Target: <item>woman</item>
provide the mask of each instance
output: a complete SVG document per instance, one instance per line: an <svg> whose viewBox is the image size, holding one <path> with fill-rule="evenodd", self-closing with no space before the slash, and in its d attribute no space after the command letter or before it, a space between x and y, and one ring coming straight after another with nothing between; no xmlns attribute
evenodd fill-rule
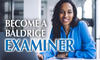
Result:
<svg viewBox="0 0 100 60"><path fill-rule="evenodd" d="M45 59L55 56L59 57L60 56L64 56L65 58L65 56L71 58L71 57L74 58L82 58L91 59L96 57L95 52L96 52L95 47L95 43L90 35L88 31L88 28L85 22L83 21L79 21L79 19L77 17L77 10L75 6L71 0L60 0L56 5L54 9L54 12L52 20L53 28L51 32L50 38L54 41L56 38L72 38L74 41L74 47L75 51L74 52L70 52L70 51L67 53L60 53L60 54L62 55L59 55L59 53L60 52L58 52L52 49L49 51L43 52L41 56L41 54L38 54L38 57L42 59L45 58L43 59L47 58Z"/></svg>

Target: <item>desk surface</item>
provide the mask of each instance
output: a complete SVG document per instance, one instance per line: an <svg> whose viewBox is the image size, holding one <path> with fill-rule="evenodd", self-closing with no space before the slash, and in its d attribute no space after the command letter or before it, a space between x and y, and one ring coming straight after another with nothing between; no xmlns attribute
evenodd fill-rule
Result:
<svg viewBox="0 0 100 60"><path fill-rule="evenodd" d="M60 59L55 58L57 57L53 57L48 59L49 60L97 60L95 59L89 59L77 58L72 58Z"/></svg>

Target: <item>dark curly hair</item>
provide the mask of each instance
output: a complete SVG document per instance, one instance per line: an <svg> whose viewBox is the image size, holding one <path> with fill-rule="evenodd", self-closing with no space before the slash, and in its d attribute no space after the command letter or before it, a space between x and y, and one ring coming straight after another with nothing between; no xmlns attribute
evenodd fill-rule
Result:
<svg viewBox="0 0 100 60"><path fill-rule="evenodd" d="M71 4L73 8L74 16L72 22L71 21L70 25L72 28L76 26L78 23L79 19L77 17L77 11L76 7L72 1L70 0L60 0L56 5L54 9L54 12L52 20L53 29L52 34L53 32L53 39L52 37L53 42L56 38L60 38L60 28L62 25L62 23L60 21L59 15L61 7L62 4L66 2Z"/></svg>

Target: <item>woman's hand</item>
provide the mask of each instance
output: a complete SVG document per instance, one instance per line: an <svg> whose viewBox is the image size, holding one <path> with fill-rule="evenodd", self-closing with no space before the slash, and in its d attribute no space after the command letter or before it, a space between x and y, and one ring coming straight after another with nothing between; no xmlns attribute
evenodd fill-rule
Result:
<svg viewBox="0 0 100 60"><path fill-rule="evenodd" d="M39 60L43 60L43 55L38 53L37 54L37 55L39 59Z"/></svg>
<svg viewBox="0 0 100 60"><path fill-rule="evenodd" d="M59 58L67 58L68 57L68 53L61 52L59 53L58 53L56 57Z"/></svg>

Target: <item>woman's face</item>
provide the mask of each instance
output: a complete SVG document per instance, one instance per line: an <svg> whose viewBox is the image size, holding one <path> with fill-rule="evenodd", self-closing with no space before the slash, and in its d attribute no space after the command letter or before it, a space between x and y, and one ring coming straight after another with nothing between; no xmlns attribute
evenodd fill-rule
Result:
<svg viewBox="0 0 100 60"><path fill-rule="evenodd" d="M60 13L60 15L59 13L61 23L65 26L65 25L69 25L71 22L74 16L73 8L71 4L69 3L63 3L61 6Z"/></svg>

